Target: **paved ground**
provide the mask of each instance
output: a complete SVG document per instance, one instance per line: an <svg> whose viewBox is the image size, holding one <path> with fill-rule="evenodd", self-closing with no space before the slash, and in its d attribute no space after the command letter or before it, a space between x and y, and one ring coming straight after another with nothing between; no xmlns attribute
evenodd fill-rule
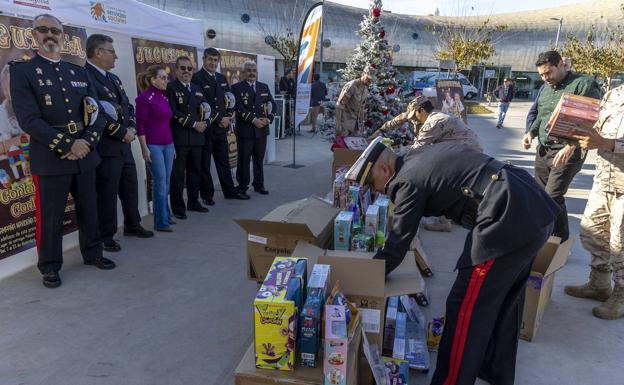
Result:
<svg viewBox="0 0 624 385"><path fill-rule="evenodd" d="M158 234L152 240L120 239L124 251L109 256L117 261L118 269L106 272L83 266L76 250L68 252L62 273L63 286L55 290L44 289L37 270L31 268L0 282L0 385L190 385L231 384L233 369L251 341L252 329L251 302L257 286L245 279L244 234L232 218L259 218L280 203L314 194L323 195L329 190L330 157L329 144L305 134L297 138L297 162L306 166L297 170L281 167L291 161L291 139L278 142L278 164L266 166L268 197L253 194L249 202L233 202L217 197L217 205L207 214L192 213L187 221L180 221L172 234ZM552 300L535 342L520 342L516 383L524 385L584 384L621 385L624 377L624 321L602 321L591 316L592 301L572 299L563 294L563 285L583 281L588 273L588 257L576 242L567 266L557 274ZM489 153L531 169L534 155L520 148L524 114L528 107L527 103L511 105L505 130L496 130L493 116L471 117L470 124L480 135ZM457 227L449 234L423 232L423 241L430 255L435 275L427 280L432 304L426 311L429 316L442 314L444 300L454 276L452 269L465 232ZM569 201L572 233L578 235L578 225L593 173L593 166L589 162L574 182ZM410 384L428 384L426 375L414 375Z"/></svg>

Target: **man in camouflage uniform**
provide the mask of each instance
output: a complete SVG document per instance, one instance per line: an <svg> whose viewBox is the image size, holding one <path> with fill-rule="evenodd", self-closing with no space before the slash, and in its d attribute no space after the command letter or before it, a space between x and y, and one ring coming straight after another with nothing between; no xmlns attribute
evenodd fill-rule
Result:
<svg viewBox="0 0 624 385"><path fill-rule="evenodd" d="M373 79L373 69L370 67L366 67L363 72L361 77L350 81L345 84L340 93L336 106L336 135L350 136L358 134L362 130L365 113L365 102L369 95L368 88Z"/></svg>
<svg viewBox="0 0 624 385"><path fill-rule="evenodd" d="M598 149L594 182L581 223L580 236L583 247L591 253L591 270L589 282L579 286L565 286L566 294L576 297L594 299L605 302L592 310L595 317L606 319L616 319L624 316L624 134L624 85L612 90L605 95L602 101L599 119L595 126L596 130L585 136L578 136L580 146L585 149ZM611 288L611 277L616 287Z"/></svg>
<svg viewBox="0 0 624 385"><path fill-rule="evenodd" d="M391 131L400 127L407 122L411 125L415 136L413 147L415 148L440 142L454 142L468 146L482 153L483 149L475 132L466 126L460 118L444 113L433 111L433 105L425 96L419 95L408 104L406 112L400 114L391 120L387 122L371 136L371 139L377 136L383 132Z"/></svg>

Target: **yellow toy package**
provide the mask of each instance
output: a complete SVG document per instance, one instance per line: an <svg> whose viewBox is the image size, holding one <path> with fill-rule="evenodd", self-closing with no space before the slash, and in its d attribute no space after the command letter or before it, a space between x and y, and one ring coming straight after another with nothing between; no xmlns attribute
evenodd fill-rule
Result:
<svg viewBox="0 0 624 385"><path fill-rule="evenodd" d="M276 257L254 301L254 330L255 360L257 368L291 371L295 365L298 315L304 303L307 272L307 262L306 258L288 257Z"/></svg>

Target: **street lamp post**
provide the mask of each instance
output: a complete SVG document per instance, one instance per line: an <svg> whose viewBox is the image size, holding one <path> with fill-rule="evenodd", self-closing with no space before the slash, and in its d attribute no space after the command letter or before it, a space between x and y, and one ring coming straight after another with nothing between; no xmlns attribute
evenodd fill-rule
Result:
<svg viewBox="0 0 624 385"><path fill-rule="evenodd" d="M558 48L560 37L560 35L562 27L563 19L562 17L560 18L553 17L549 20L558 21L558 28L557 32L555 45L555 49L559 49Z"/></svg>

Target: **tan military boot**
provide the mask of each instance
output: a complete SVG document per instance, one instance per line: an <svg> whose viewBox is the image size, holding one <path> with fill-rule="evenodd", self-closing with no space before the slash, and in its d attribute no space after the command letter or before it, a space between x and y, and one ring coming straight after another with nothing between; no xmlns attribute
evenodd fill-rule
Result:
<svg viewBox="0 0 624 385"><path fill-rule="evenodd" d="M611 282L611 270L607 267L592 267L590 274L589 282L582 285L574 286L565 286L564 292L573 297L593 299L603 302L608 300L612 293Z"/></svg>
<svg viewBox="0 0 624 385"><path fill-rule="evenodd" d="M592 312L594 316L602 319L613 320L624 316L624 286L616 286L608 300L602 304L598 306L593 308Z"/></svg>

